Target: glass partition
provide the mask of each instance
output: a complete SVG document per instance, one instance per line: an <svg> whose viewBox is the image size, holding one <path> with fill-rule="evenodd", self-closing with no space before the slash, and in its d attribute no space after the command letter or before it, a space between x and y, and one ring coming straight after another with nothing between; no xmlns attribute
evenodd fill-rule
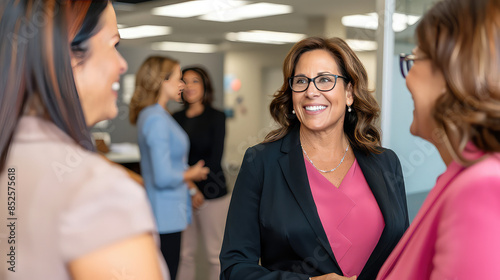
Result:
<svg viewBox="0 0 500 280"><path fill-rule="evenodd" d="M410 124L412 123L414 106L411 95L406 86L405 81L401 74L399 63L399 53L410 53L414 49L416 45L414 33L418 22L412 24L408 21L408 26L401 31L395 33L395 40L392 70L392 87L389 102L385 103L390 111L389 116L386 120L384 135L385 144L396 152L400 159L403 169L405 179L410 219L412 219L420 207L428 192L434 185L438 176L445 171L445 166L438 152L434 146L428 142L420 138L411 135L409 131ZM421 17L431 6L436 1L426 0L396 0L395 13Z"/></svg>

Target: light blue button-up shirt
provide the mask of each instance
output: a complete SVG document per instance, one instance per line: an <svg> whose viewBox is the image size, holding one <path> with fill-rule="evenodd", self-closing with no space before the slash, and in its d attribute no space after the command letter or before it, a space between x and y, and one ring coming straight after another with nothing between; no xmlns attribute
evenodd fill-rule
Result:
<svg viewBox="0 0 500 280"><path fill-rule="evenodd" d="M165 109L158 103L145 108L140 112L137 123L138 133L138 140L141 156L141 171L146 189L156 220L160 234L165 234L183 231L191 221L191 199L183 175L188 166L187 161L189 149L189 138L185 132Z"/></svg>

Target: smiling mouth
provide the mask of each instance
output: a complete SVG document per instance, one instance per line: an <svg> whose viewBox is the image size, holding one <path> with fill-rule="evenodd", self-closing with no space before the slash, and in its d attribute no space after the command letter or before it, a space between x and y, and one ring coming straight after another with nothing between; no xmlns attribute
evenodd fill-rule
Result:
<svg viewBox="0 0 500 280"><path fill-rule="evenodd" d="M313 111L318 111L326 109L326 106L306 106L304 107L306 111L310 111L315 112Z"/></svg>

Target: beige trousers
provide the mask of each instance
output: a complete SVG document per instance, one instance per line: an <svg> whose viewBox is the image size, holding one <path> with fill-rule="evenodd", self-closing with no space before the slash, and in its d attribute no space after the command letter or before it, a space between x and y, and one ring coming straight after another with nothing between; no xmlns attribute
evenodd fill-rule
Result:
<svg viewBox="0 0 500 280"><path fill-rule="evenodd" d="M220 268L219 256L221 248L226 220L230 199L230 194L223 197L209 200L205 200L204 204L197 210L193 210L192 223L182 232L181 247L181 254L178 274L176 279L181 280L195 280L195 276L197 267L194 259L206 259L208 265L208 269L200 279L209 280L219 280ZM198 240L201 240L206 255L201 258L196 256L198 245Z"/></svg>

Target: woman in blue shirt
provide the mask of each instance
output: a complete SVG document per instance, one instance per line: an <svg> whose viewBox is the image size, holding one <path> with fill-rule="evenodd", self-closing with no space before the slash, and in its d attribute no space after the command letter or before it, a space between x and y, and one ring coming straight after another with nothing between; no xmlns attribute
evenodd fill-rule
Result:
<svg viewBox="0 0 500 280"><path fill-rule="evenodd" d="M202 160L189 168L187 161L189 146L188 136L172 117L166 109L166 104L171 100L180 101L184 84L181 78L181 70L178 62L167 57L153 56L148 58L141 66L136 76L136 85L134 94L130 103L129 117L132 124L136 124L138 129L138 140L141 156L141 170L147 192L157 223L161 241L161 249L170 271L171 279L175 279L179 261L181 233L191 221L191 202L187 182L205 180L209 171Z"/></svg>

